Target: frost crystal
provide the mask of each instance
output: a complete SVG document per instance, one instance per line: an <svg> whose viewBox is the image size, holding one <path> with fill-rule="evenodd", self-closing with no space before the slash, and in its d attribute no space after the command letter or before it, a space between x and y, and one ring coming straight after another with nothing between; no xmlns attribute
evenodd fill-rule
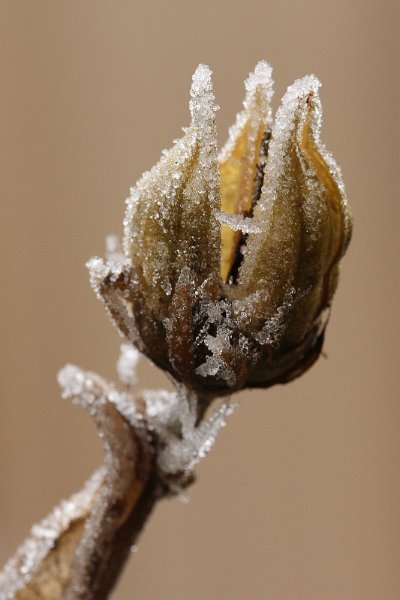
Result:
<svg viewBox="0 0 400 600"><path fill-rule="evenodd" d="M134 386L137 382L136 368L140 358L140 355L138 351L134 346L127 344L122 344L121 347L121 353L117 363L117 369L120 380L125 384L129 386Z"/></svg>
<svg viewBox="0 0 400 600"><path fill-rule="evenodd" d="M106 250L105 254L108 261L118 263L124 262L124 255L122 247L120 240L118 236L114 234L111 234L106 237Z"/></svg>
<svg viewBox="0 0 400 600"><path fill-rule="evenodd" d="M146 413L150 424L159 437L163 447L158 456L158 466L175 493L180 493L180 486L190 478L196 465L207 453L213 445L219 431L225 424L225 420L232 412L234 408L229 402L225 402L207 418L198 425L196 424L198 411L197 399L195 395L187 395L182 389L176 393L162 391L147 391L144 395L146 406Z"/></svg>
<svg viewBox="0 0 400 600"><path fill-rule="evenodd" d="M203 458L214 443L218 432L224 426L226 417L230 415L234 408L229 402L225 402L207 418L198 425L197 421L198 407L196 395L188 395L182 388L175 393L168 392L163 390L149 390L144 392L144 397L148 422L157 435L162 444L158 457L158 465L175 494L180 493L181 487L190 478L197 463Z"/></svg>
<svg viewBox="0 0 400 600"><path fill-rule="evenodd" d="M238 142L238 139L242 137L244 129L248 127L252 130L249 134L249 145L252 155L245 159L249 162L254 162L257 149L256 140L260 126L264 129L271 125L272 118L271 101L274 93L273 89L272 68L266 61L261 61L257 64L253 73L251 73L245 83L246 95L243 105L243 110L237 115L235 124L230 128L228 140L219 155L219 160L222 164L235 154L235 148Z"/></svg>
<svg viewBox="0 0 400 600"><path fill-rule="evenodd" d="M198 427L188 427L182 430L182 438L171 439L159 458L159 466L164 472L172 475L183 473L186 479L191 476L195 467L202 458L204 458L214 445L217 435L221 428L225 426L225 420L234 410L233 406L226 402Z"/></svg>
<svg viewBox="0 0 400 600"><path fill-rule="evenodd" d="M234 231L240 231L244 233L262 233L260 227L255 224L252 218L247 218L242 215L235 215L218 211L216 214L216 217L220 223L226 225Z"/></svg>

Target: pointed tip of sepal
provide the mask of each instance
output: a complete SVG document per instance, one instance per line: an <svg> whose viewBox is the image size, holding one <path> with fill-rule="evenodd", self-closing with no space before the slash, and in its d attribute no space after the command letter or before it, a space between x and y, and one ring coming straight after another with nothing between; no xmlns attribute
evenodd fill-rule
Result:
<svg viewBox="0 0 400 600"><path fill-rule="evenodd" d="M319 133L322 117L322 112L321 103L319 97L319 90L321 84L317 77L313 75L308 75L296 81L288 87L277 112L273 129L273 139L281 141L282 145L289 140L294 129L301 134L307 116L311 117L310 123L312 136L316 139L319 137Z"/></svg>
<svg viewBox="0 0 400 600"><path fill-rule="evenodd" d="M272 67L267 61L263 60L258 62L253 72L251 72L245 82L246 96L243 103L244 108L248 110L252 109L253 105L258 106L260 111L265 115L266 120L271 120L271 103L274 92L274 81L272 77Z"/></svg>
<svg viewBox="0 0 400 600"><path fill-rule="evenodd" d="M192 121L192 125L197 124L203 126L205 122L214 121L214 114L219 107L215 103L215 97L213 92L212 79L212 70L206 65L200 64L195 71L192 77L192 83L190 93L191 98L189 104Z"/></svg>

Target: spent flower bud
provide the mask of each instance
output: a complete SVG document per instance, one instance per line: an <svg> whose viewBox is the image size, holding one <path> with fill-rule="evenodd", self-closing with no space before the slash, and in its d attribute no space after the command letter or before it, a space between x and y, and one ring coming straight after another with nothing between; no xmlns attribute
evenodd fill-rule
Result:
<svg viewBox="0 0 400 600"><path fill-rule="evenodd" d="M176 380L206 395L223 394L245 387L264 387L288 381L304 372L317 358L320 353L332 298L337 284L339 262L345 252L351 236L351 218L339 169L320 141L321 106L318 94L319 82L314 76L305 77L289 87L273 123L270 106L273 90L272 69L262 60L246 82L246 95L243 107L219 156L217 152L214 99L209 68L201 64L193 76L190 105L191 123L185 133L149 172L145 173L132 190L125 216L124 261L117 252L106 264L96 258L90 262L92 284L124 336Z"/></svg>

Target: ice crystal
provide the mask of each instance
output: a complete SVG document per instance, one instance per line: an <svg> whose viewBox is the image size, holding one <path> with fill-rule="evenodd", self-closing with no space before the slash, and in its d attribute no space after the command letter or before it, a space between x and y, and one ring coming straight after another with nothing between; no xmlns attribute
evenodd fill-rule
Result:
<svg viewBox="0 0 400 600"><path fill-rule="evenodd" d="M234 407L225 401L209 418L205 420L197 427L188 427L182 428L182 438L170 439L169 443L160 454L158 463L163 472L173 475L179 473L184 475L184 479L190 477L199 461L206 456L213 446L220 429L225 426L226 418L233 412Z"/></svg>
<svg viewBox="0 0 400 600"><path fill-rule="evenodd" d="M212 271L217 272L219 267L219 229L213 213L220 205L216 136L214 114L217 109L211 85L211 71L207 66L200 65L193 76L191 92L190 109L192 121L183 138L177 141L171 150L164 153L159 163L150 171L144 174L133 190L127 204L124 243L126 258L131 260L146 285L161 294L161 299L171 295L180 272L184 266L188 266L201 283ZM174 246L171 246L171 220L175 223ZM152 261L144 259L151 250ZM162 310L162 306L157 302L157 310ZM140 227L135 226L140 221Z"/></svg>
<svg viewBox="0 0 400 600"><path fill-rule="evenodd" d="M120 380L125 384L131 386L135 385L137 383L137 379L136 368L140 358L140 355L138 351L134 346L127 344L123 344L121 347L121 353L117 363L117 370Z"/></svg>
<svg viewBox="0 0 400 600"><path fill-rule="evenodd" d="M244 233L261 233L261 228L256 224L252 218L247 218L242 215L235 215L228 213L221 212L217 212L216 217L220 223L225 225L234 231L240 231Z"/></svg>

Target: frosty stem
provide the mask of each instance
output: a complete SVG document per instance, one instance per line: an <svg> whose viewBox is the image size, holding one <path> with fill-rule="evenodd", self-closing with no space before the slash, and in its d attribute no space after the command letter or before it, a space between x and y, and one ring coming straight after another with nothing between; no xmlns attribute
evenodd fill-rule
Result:
<svg viewBox="0 0 400 600"><path fill-rule="evenodd" d="M102 467L96 471L80 492L63 501L44 519L33 527L29 536L6 565L0 575L0 600L34 597L46 600L106 600L114 587L131 551L158 500L168 496L178 495L193 482L195 466L211 449L218 433L233 408L226 399L214 410L205 415L205 411L211 400L210 396L202 396L183 384L176 384L176 391L156 390L136 390L136 376L134 370L138 357L136 352L130 345L122 345L118 371L122 388L92 372L83 370L73 365L67 365L60 371L58 378L64 397L86 408L95 423L104 447L104 459Z"/></svg>
<svg viewBox="0 0 400 600"><path fill-rule="evenodd" d="M72 569L70 583L63 596L63 600L107 600L118 579L129 556L132 548L136 542L151 512L160 496L158 492L158 478L154 471L148 479L125 521L119 528L117 525L118 517L121 517L121 506L108 505L103 512L103 519L99 525L101 542L97 545L96 534L93 539L94 545L89 549L88 545L82 553L78 552ZM110 530L114 525L114 531Z"/></svg>
<svg viewBox="0 0 400 600"><path fill-rule="evenodd" d="M148 427L144 423L137 429L122 416L115 405L107 402L93 413L93 417L103 437L105 453L104 465L106 470L106 476L90 515L87 519L82 537L76 549L68 585L62 596L63 600L107 600L149 516L157 501L172 492L160 470L158 463L160 447L156 436L150 434ZM180 386L180 395L185 392Z"/></svg>

